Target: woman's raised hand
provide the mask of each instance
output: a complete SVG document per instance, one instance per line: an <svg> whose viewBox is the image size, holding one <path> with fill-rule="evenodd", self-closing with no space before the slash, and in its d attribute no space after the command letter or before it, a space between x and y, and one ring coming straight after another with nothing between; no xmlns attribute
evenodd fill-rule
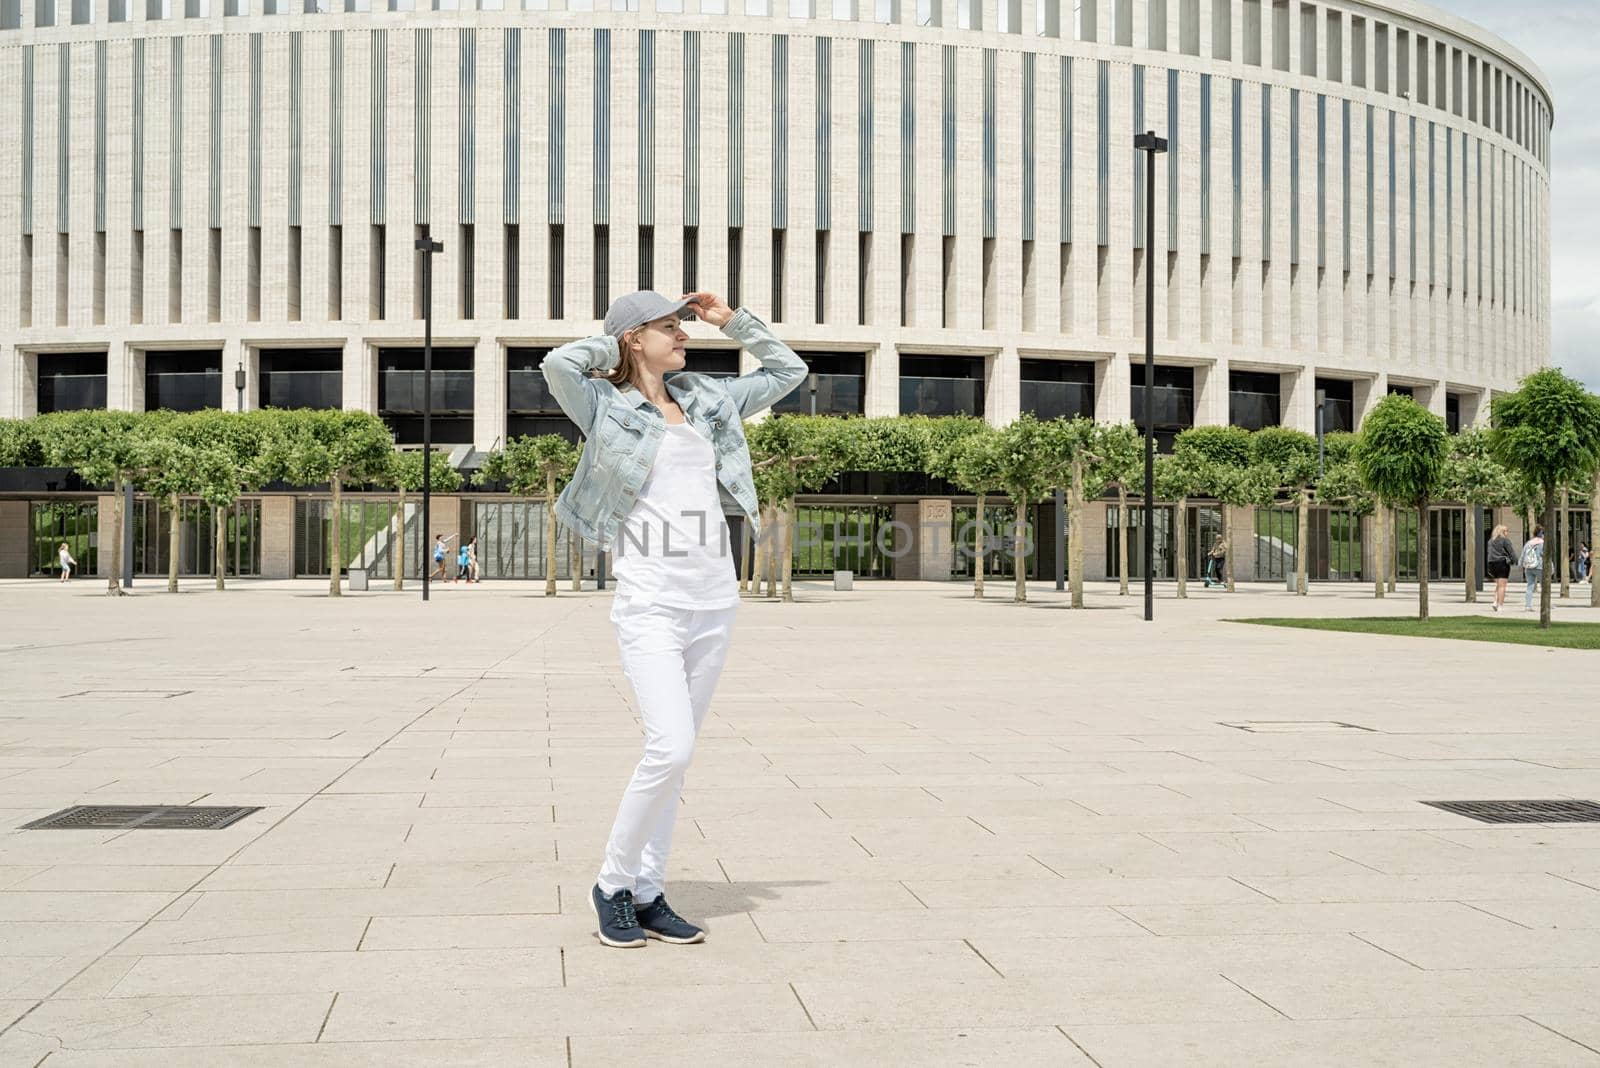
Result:
<svg viewBox="0 0 1600 1068"><path fill-rule="evenodd" d="M696 317L719 329L726 325L734 317L735 311L714 293L703 291L683 294L680 299L686 299L690 301L688 308Z"/></svg>

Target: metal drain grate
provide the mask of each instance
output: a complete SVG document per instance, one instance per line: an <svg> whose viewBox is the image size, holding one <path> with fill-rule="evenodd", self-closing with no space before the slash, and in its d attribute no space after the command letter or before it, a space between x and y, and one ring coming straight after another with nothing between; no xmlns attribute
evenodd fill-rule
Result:
<svg viewBox="0 0 1600 1068"><path fill-rule="evenodd" d="M1498 824L1600 822L1600 804L1586 800L1552 799L1547 800L1479 801L1425 801L1421 803L1431 807L1472 818L1481 822Z"/></svg>
<svg viewBox="0 0 1600 1068"><path fill-rule="evenodd" d="M1372 728L1338 721L1237 721L1233 722L1219 721L1219 725L1254 733L1281 733L1326 732L1347 730L1372 731Z"/></svg>
<svg viewBox="0 0 1600 1068"><path fill-rule="evenodd" d="M85 805L70 807L24 825L24 830L73 829L122 830L143 829L214 830L225 828L253 813L260 811L260 807L222 806L163 806Z"/></svg>

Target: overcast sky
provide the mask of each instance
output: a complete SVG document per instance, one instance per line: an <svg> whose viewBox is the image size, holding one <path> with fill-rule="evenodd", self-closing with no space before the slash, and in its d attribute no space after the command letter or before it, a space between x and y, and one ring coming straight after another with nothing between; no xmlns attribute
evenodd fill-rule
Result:
<svg viewBox="0 0 1600 1068"><path fill-rule="evenodd" d="M1553 362L1600 393L1600 33L1596 33L1594 0L1433 0L1435 5L1474 22L1504 38L1529 56L1550 81L1554 96L1555 127L1552 136L1552 232Z"/></svg>

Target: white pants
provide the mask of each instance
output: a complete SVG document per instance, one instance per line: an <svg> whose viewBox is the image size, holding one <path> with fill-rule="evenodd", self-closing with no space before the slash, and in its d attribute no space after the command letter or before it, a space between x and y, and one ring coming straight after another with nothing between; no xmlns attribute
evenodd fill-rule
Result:
<svg viewBox="0 0 1600 1068"><path fill-rule="evenodd" d="M632 686L645 734L645 751L621 800L597 883L606 895L629 888L640 905L655 900L662 892L684 776L692 758L695 742L725 661L737 606L712 611L698 611L634 602L619 594L609 615L616 629L622 666Z"/></svg>

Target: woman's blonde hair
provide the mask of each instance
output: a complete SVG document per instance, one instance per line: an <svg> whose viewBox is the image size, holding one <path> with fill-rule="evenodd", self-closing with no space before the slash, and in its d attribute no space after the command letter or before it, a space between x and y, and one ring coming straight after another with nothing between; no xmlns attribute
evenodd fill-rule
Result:
<svg viewBox="0 0 1600 1068"><path fill-rule="evenodd" d="M637 386L638 360L634 349L629 343L636 329L625 331L618 340L619 364L601 377L619 387L625 384Z"/></svg>
<svg viewBox="0 0 1600 1068"><path fill-rule="evenodd" d="M1492 538L1497 538L1505 536L1508 534L1508 526L1504 524L1500 524L1495 527L1491 535Z"/></svg>

